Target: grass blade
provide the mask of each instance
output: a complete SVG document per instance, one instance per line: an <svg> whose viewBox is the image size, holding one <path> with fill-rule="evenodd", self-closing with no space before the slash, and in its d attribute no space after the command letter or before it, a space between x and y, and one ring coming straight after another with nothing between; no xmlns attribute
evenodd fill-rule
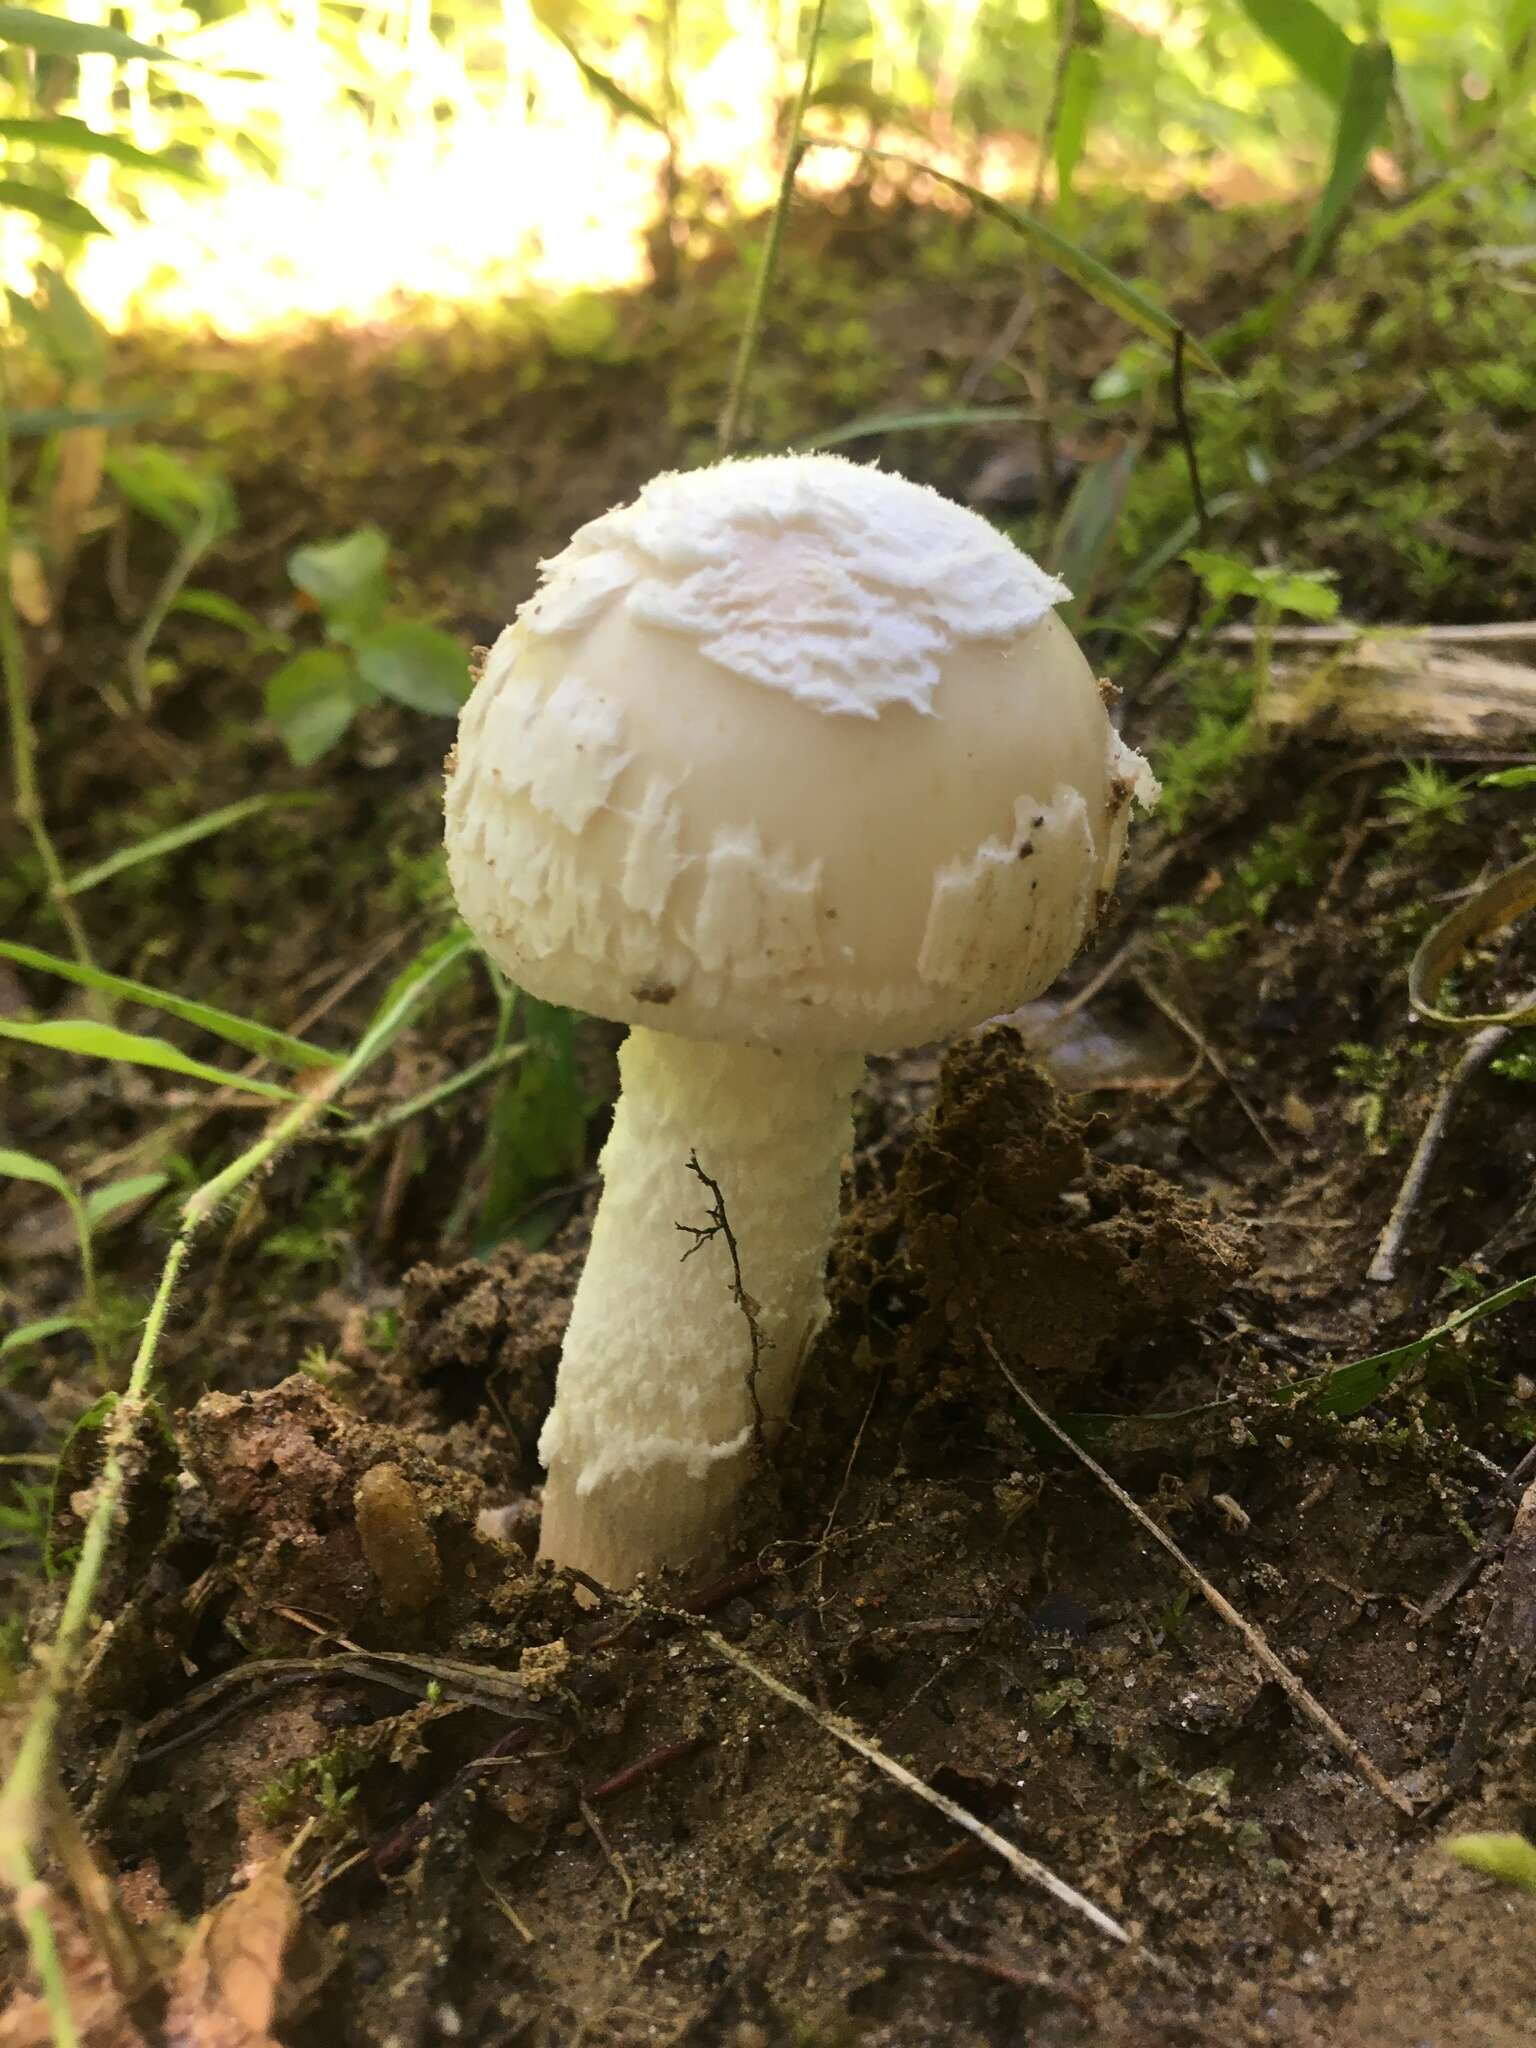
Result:
<svg viewBox="0 0 1536 2048"><path fill-rule="evenodd" d="M1328 178L1297 262L1295 277L1297 283L1309 276L1323 254L1365 172L1368 157L1385 124L1394 83L1394 59L1389 45L1379 41L1354 47L1340 108Z"/></svg>
<svg viewBox="0 0 1536 2048"><path fill-rule="evenodd" d="M62 16L12 5L0 5L0 43L23 46L45 55L74 57L98 52L121 58L139 58L152 62L182 61L163 48L142 42L114 28L74 21Z"/></svg>
<svg viewBox="0 0 1536 2048"><path fill-rule="evenodd" d="M20 1326L0 1338L0 1359L6 1358L56 1335L75 1330L87 1331L90 1326L84 1318L66 1313L40 1319Z"/></svg>
<svg viewBox="0 0 1536 2048"><path fill-rule="evenodd" d="M161 1191L171 1180L166 1172L154 1171L121 1179L107 1184L91 1192L84 1200L84 1213L88 1224L94 1230L109 1220L119 1211Z"/></svg>
<svg viewBox="0 0 1536 2048"><path fill-rule="evenodd" d="M1303 79L1337 106L1344 102L1355 47L1342 28L1312 0L1238 0L1238 5L1256 29L1283 54Z"/></svg>
<svg viewBox="0 0 1536 2048"><path fill-rule="evenodd" d="M0 137L58 151L104 156L122 165L152 175L168 176L197 185L206 182L198 168L166 153L142 150L121 136L94 130L85 121L65 115L40 118L0 118Z"/></svg>
<svg viewBox="0 0 1536 2048"><path fill-rule="evenodd" d="M16 964L54 975L115 998L139 1003L155 1008L282 1065L300 1068L333 1067L338 1064L337 1056L313 1044L229 1012L21 944L0 940L0 957Z"/></svg>
<svg viewBox="0 0 1536 2048"><path fill-rule="evenodd" d="M1004 222L1036 246L1045 259L1107 308L1171 350L1179 333L1185 331L1187 352L1207 369L1221 375L1218 364L1173 316L1092 255L1033 215L1026 214L959 178L905 154L825 137L806 137L806 146L847 149L876 162L895 164L928 177L967 198L979 210Z"/></svg>
<svg viewBox="0 0 1536 2048"><path fill-rule="evenodd" d="M129 1032L115 1026L76 1020L23 1025L0 1020L0 1037L43 1049L67 1052L73 1055L164 1070L274 1100L295 1101L293 1090L233 1074L187 1056L167 1041L157 1037Z"/></svg>
<svg viewBox="0 0 1536 2048"><path fill-rule="evenodd" d="M1423 1335L1400 1346L1339 1366L1287 1389L1280 1398L1288 1403L1303 1401L1323 1413L1345 1419L1357 1415L1387 1391L1404 1370L1428 1352L1482 1318L1495 1314L1536 1292L1536 1276L1529 1276L1462 1310Z"/></svg>
<svg viewBox="0 0 1536 2048"><path fill-rule="evenodd" d="M262 812L282 808L310 807L322 801L318 795L297 792L285 794L263 794L250 797L194 818L126 848L69 879L67 886L70 896L78 896L121 873L146 862L155 860L224 830Z"/></svg>
<svg viewBox="0 0 1536 2048"><path fill-rule="evenodd" d="M886 414L867 415L792 444L797 451L810 452L877 435L909 431L930 431L1029 422L1037 416L1031 407L1003 404L984 406L960 406Z"/></svg>
<svg viewBox="0 0 1536 2048"><path fill-rule="evenodd" d="M76 1198L75 1190L69 1181L51 1163L19 1150L6 1148L0 1150L0 1175L46 1186L67 1202L73 1203Z"/></svg>

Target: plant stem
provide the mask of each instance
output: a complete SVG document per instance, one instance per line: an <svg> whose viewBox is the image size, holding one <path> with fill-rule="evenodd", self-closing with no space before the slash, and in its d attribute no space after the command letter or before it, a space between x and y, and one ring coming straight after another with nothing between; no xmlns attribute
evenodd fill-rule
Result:
<svg viewBox="0 0 1536 2048"><path fill-rule="evenodd" d="M813 83L827 0L816 0L799 91L792 113L784 168L754 288L747 321L741 336L718 432L718 451L723 457L732 453L739 435L745 392L760 341L769 294L778 265L797 173L804 150L802 131Z"/></svg>
<svg viewBox="0 0 1536 2048"><path fill-rule="evenodd" d="M429 1110L504 1068L524 1055L527 1047L520 1044L499 1047L454 1075L365 1123L355 1125L341 1134L352 1144L363 1144Z"/></svg>
<svg viewBox="0 0 1536 2048"><path fill-rule="evenodd" d="M69 895L65 874L47 827L38 789L36 770L37 743L27 696L25 652L17 619L12 588L12 477L9 390L0 350L0 669L3 675L12 758L12 790L15 815L30 836L45 877L48 900L65 931L77 960L86 967L95 965L85 928ZM92 1013L101 1014L100 1002L92 997Z"/></svg>
<svg viewBox="0 0 1536 2048"><path fill-rule="evenodd" d="M128 1475L129 1451L150 1396L156 1359L174 1294L197 1234L231 1196L330 1108L331 1102L388 1046L434 985L461 960L470 943L467 937L447 945L421 974L398 989L344 1062L319 1076L314 1092L285 1111L265 1134L183 1203L180 1227L168 1251L124 1392L106 1427L101 1475L53 1640L39 1656L41 1678L11 1767L0 1787L0 1874L15 1893L38 1975L45 1986L62 1985L57 1950L47 1917L26 1902L37 1881L31 1855L40 1798L51 1762L56 1730L87 1630ZM56 2042L78 2038L55 2028Z"/></svg>
<svg viewBox="0 0 1536 2048"><path fill-rule="evenodd" d="M1039 469L1039 501L1043 521L1049 525L1056 512L1056 442L1051 407L1053 372L1049 305L1046 285L1048 265L1036 249L1032 266L1033 302L1031 332L1036 402L1040 411L1037 426L1037 462ZM1029 212L1039 217L1043 208L1047 164L1052 152L1059 122L1068 67L1077 36L1078 0L1064 0L1050 94L1042 127Z"/></svg>
<svg viewBox="0 0 1536 2048"><path fill-rule="evenodd" d="M106 1362L101 1330L100 1304L94 1254L92 1226L83 1201L72 1187L66 1198L75 1226L80 1254L83 1299L98 1371L104 1370Z"/></svg>
<svg viewBox="0 0 1536 2048"><path fill-rule="evenodd" d="M126 660L135 704L140 711L148 710L153 689L148 674L148 656L169 612L195 567L215 538L214 529L209 521L199 520L192 531L181 542L126 650Z"/></svg>

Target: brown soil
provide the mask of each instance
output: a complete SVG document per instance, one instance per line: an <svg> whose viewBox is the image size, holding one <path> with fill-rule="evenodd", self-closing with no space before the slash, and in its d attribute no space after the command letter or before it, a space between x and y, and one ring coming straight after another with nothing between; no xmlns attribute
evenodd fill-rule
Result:
<svg viewBox="0 0 1536 2048"><path fill-rule="evenodd" d="M1536 1747L1523 1726L1489 1725L1454 1797L1447 1784L1480 1639L1530 1624L1509 1472L1536 1430L1526 1305L1417 1362L1387 1399L1346 1420L1291 1395L1327 1365L1404 1340L1526 1269L1536 1231L1524 1202L1536 1121L1530 1089L1489 1074L1459 1111L1391 1288L1362 1275L1448 1055L1403 1022L1402 974L1435 903L1520 852L1518 817L1495 792L1417 844L1382 830L1381 793L1397 762L1299 738L1239 775L1178 839L1144 831L1115 925L1070 979L1094 1032L1126 1053L1121 1079L1064 1101L1028 1016L872 1070L832 1263L832 1309L784 1445L754 1486L737 1545L635 1603L603 1599L534 1563L538 1437L595 1196L578 1183L547 1246L464 1258L443 1221L483 1165L473 1103L356 1163L356 1204L280 1264L272 1233L329 1194L333 1153L283 1161L204 1254L167 1354L168 1425L147 1421L67 1733L65 1779L131 1917L165 1930L215 1909L247 1869L303 1838L304 1915L274 2028L288 2048L427 2048L427 2044L1031 2044L1059 2048L1295 2043L1300 2048L1490 2048L1531 2038L1536 1978L1526 1899L1450 1862L1445 1837L1536 1814ZM247 859L175 870L187 951L150 975L289 1022L328 975L429 915L404 872L435 840L439 734L388 713L365 725L332 778L326 840L287 846L275 886ZM566 529L676 450L637 390L587 364L566 373L582 404L527 470L547 493L481 541L469 633ZM1410 1821L1360 1779L1117 1500L1015 1398L998 1356L1184 1548L1413 1805ZM1080 1889L1134 1934L1110 1944L836 1740L845 1723ZM75 1082L27 1096L18 1142L56 1151L71 1115L106 1153L164 1099ZM480 988L403 1046L382 1093L401 1099L483 1051L489 1004ZM159 771L109 757L113 731L87 702L60 792L123 803ZM165 2000L114 2007L90 1941L63 1930L75 1989L100 1997L94 2048L164 2037ZM87 1370L5 1390L13 1447L32 1454L86 1406ZM25 1313L55 1308L70 1288L67 1241L17 1199ZM358 365L357 419L372 434L395 388L370 344L294 358L329 393ZM74 1544L89 1506L95 1434L73 1438L53 1497L53 1548ZM150 974L166 899L124 894L115 966ZM269 577L295 486L252 457ZM1261 893L1244 864L1306 814L1315 839ZM232 1117L173 1104L187 1150L218 1157ZM494 348L470 364L466 442L492 410ZM333 898L350 841L396 881ZM1479 1004L1523 984L1516 946L1485 960ZM113 1241L124 1286L154 1270L150 1229ZM173 696L168 745L207 739L207 711ZM719 1640L810 1703L792 1706L720 1652ZM1347 1043L1379 1054L1375 1081L1340 1077ZM233 796L250 786L245 739L220 757ZM612 1037L595 1031L583 1054L600 1091ZM19 1999L0 2044L42 2039Z"/></svg>

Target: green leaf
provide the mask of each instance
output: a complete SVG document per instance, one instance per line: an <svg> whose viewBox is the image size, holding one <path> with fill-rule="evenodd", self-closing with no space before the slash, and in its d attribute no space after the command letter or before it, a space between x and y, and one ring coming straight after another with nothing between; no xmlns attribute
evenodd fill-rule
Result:
<svg viewBox="0 0 1536 2048"><path fill-rule="evenodd" d="M1487 1874L1505 1883L1527 1891L1536 1891L1536 1846L1522 1834L1486 1832L1467 1834L1450 1839L1445 1846L1452 1858L1466 1867Z"/></svg>
<svg viewBox="0 0 1536 2048"><path fill-rule="evenodd" d="M1140 444L1132 440L1108 456L1085 466L1063 510L1047 558L1052 569L1073 594L1060 611L1074 632L1080 633L1091 609L1141 450Z"/></svg>
<svg viewBox="0 0 1536 2048"><path fill-rule="evenodd" d="M230 627L254 643L267 643L275 637L269 628L249 610L221 593L199 587L182 590L171 606L170 610L204 618Z"/></svg>
<svg viewBox="0 0 1536 2048"><path fill-rule="evenodd" d="M297 1068L333 1067L340 1063L336 1056L313 1044L241 1016L15 942L0 940L0 957L24 967L43 972L117 998L155 1008L276 1063Z"/></svg>
<svg viewBox="0 0 1536 2048"><path fill-rule="evenodd" d="M978 210L998 219L1035 244L1046 260L1121 318L1171 348L1182 330L1188 355L1219 376L1219 366L1177 320L1136 288L1078 245L1035 216L1020 211L963 180L903 153L819 137L806 137L805 145L846 149L875 161L897 164L928 177L966 197Z"/></svg>
<svg viewBox="0 0 1536 2048"><path fill-rule="evenodd" d="M278 729L291 760L298 767L308 767L326 753L343 735L356 713L371 698L349 657L336 648L309 649L282 666L266 683L264 693L265 712Z"/></svg>
<svg viewBox="0 0 1536 2048"><path fill-rule="evenodd" d="M14 317L56 366L71 377L100 377L105 359L105 340L101 329L60 272L47 265L37 265L36 280L44 295L40 304L11 289L6 294Z"/></svg>
<svg viewBox="0 0 1536 2048"><path fill-rule="evenodd" d="M609 74L588 60L566 32L554 22L546 0L534 0L533 12L540 26L562 47L581 73L589 88L617 113L639 121L665 136L668 132L667 125L660 115L630 94Z"/></svg>
<svg viewBox="0 0 1536 2048"><path fill-rule="evenodd" d="M429 715L456 716L471 688L467 657L461 644L447 633L419 621L404 621L383 627L356 642L357 669L370 687L392 700Z"/></svg>
<svg viewBox="0 0 1536 2048"><path fill-rule="evenodd" d="M1018 423L1038 418L1036 409L1017 405L1001 404L982 406L957 406L864 416L791 444L798 450L816 451L859 439L908 431L939 431Z"/></svg>
<svg viewBox="0 0 1536 2048"><path fill-rule="evenodd" d="M1243 12L1264 37L1284 55L1301 77L1338 107L1344 99L1355 46L1341 27L1312 0L1237 0Z"/></svg>
<svg viewBox="0 0 1536 2048"><path fill-rule="evenodd" d="M274 1100L297 1100L290 1089L233 1074L188 1057L167 1041L93 1022L73 1020L32 1024L0 1021L0 1037L47 1050L61 1051L84 1057L159 1069Z"/></svg>
<svg viewBox="0 0 1536 2048"><path fill-rule="evenodd" d="M192 465L172 451L149 443L110 452L104 465L115 486L133 507L182 539L200 537L205 545L235 529L238 519L234 495L224 478Z"/></svg>
<svg viewBox="0 0 1536 2048"><path fill-rule="evenodd" d="M10 1178L23 1180L46 1186L72 1205L77 1198L75 1189L62 1173L48 1162L19 1150L0 1147L0 1173Z"/></svg>
<svg viewBox="0 0 1536 2048"><path fill-rule="evenodd" d="M87 1223L93 1231L119 1211L157 1193L170 1183L170 1175L164 1172L150 1172L109 1183L91 1192L85 1197L84 1210Z"/></svg>
<svg viewBox="0 0 1536 2048"><path fill-rule="evenodd" d="M90 1324L78 1316L62 1314L44 1318L19 1326L0 1339L0 1358L6 1357L69 1330L89 1330Z"/></svg>
<svg viewBox="0 0 1536 2048"><path fill-rule="evenodd" d="M165 152L146 152L120 136L91 129L84 121L69 116L52 116L44 118L0 118L0 138L29 143L40 149L102 156L144 173L167 176L199 185L205 181L199 168Z"/></svg>
<svg viewBox="0 0 1536 2048"><path fill-rule="evenodd" d="M434 982L439 983L439 995L456 981L477 948L465 927L458 926L426 945L392 981L347 1063L355 1073L378 1057L411 1018Z"/></svg>
<svg viewBox="0 0 1536 2048"><path fill-rule="evenodd" d="M1536 1290L1536 1276L1527 1277L1460 1311L1420 1337L1395 1348L1337 1367L1291 1386L1280 1397L1285 1403L1304 1401L1323 1413L1345 1418L1359 1414L1385 1392L1409 1365L1475 1322L1515 1304Z"/></svg>
<svg viewBox="0 0 1536 2048"><path fill-rule="evenodd" d="M13 178L0 178L0 206L28 213L50 226L83 235L107 234L107 228L87 207L65 194Z"/></svg>
<svg viewBox="0 0 1536 2048"><path fill-rule="evenodd" d="M547 1237L556 1218L536 1205L541 1191L578 1176L585 1164L587 1123L592 1106L580 1080L576 1058L574 1013L522 994L520 1009L525 1048L523 1060L499 1091L490 1115L490 1180L477 1225L477 1242L486 1249L513 1235L535 1248Z"/></svg>
<svg viewBox="0 0 1536 2048"><path fill-rule="evenodd" d="M312 794L297 792L259 794L201 815L126 848L69 879L66 893L76 897L128 869L165 856L269 810L311 807L324 799Z"/></svg>
<svg viewBox="0 0 1536 2048"><path fill-rule="evenodd" d="M1493 772L1478 779L1478 786L1486 788L1519 789L1536 785L1536 766L1526 765Z"/></svg>
<svg viewBox="0 0 1536 2048"><path fill-rule="evenodd" d="M95 53L160 62L184 61L165 49L139 41L113 28L72 21L62 16L10 5L0 5L0 43L19 45L50 56L76 56Z"/></svg>
<svg viewBox="0 0 1536 2048"><path fill-rule="evenodd" d="M35 437L87 426L111 427L137 423L152 415L156 408L143 405L123 408L76 410L65 406L23 410L11 415L8 424L12 438Z"/></svg>
<svg viewBox="0 0 1536 2048"><path fill-rule="evenodd" d="M1061 97L1052 147L1057 175L1058 195L1064 199L1070 197L1073 177L1085 151L1092 107L1098 92L1101 73L1101 61L1097 50L1077 42L1070 51L1062 78Z"/></svg>
<svg viewBox="0 0 1536 2048"><path fill-rule="evenodd" d="M1186 548L1182 558L1195 571L1213 599L1222 604L1234 597L1247 597L1275 612L1289 612L1321 621L1332 619L1339 610L1339 596L1331 586L1333 572L1292 570L1284 567L1256 564L1239 557L1201 548Z"/></svg>
<svg viewBox="0 0 1536 2048"><path fill-rule="evenodd" d="M389 551L388 539L376 526L365 526L340 539L303 546L288 556L288 572L294 584L313 599L329 622L339 622L353 630L361 630L374 623L388 596L386 569Z"/></svg>
<svg viewBox="0 0 1536 2048"><path fill-rule="evenodd" d="M1393 89L1394 63L1391 47L1380 41L1354 46L1340 109L1328 178L1296 265L1295 278L1298 282L1310 275L1323 254L1365 172L1368 157L1384 127Z"/></svg>

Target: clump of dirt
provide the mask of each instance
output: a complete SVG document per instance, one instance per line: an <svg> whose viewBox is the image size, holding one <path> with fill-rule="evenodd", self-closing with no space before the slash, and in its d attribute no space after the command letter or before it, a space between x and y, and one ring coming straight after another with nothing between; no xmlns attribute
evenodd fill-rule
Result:
<svg viewBox="0 0 1536 2048"><path fill-rule="evenodd" d="M244 1396L210 1392L186 1417L183 1433L188 1471L200 1487L203 1528L216 1539L234 1593L224 1624L252 1648L292 1647L295 1630L282 1611L296 1609L357 1640L389 1643L445 1637L478 1598L480 1583L498 1569L496 1551L476 1534L481 1488L463 1472L434 1463L402 1432L350 1416L304 1376L294 1376L267 1392Z"/></svg>
<svg viewBox="0 0 1536 2048"><path fill-rule="evenodd" d="M911 1282L922 1300L908 1331L909 1347L935 1354L969 1332L985 1331L1005 1352L1039 1375L1081 1378L1094 1375L1109 1348L1148 1339L1211 1308L1241 1276L1247 1264L1237 1239L1161 1176L1147 1169L1091 1159L1079 1128L1066 1117L1050 1085L1029 1061L1021 1032L1005 1024L959 1042L946 1058L932 1118L903 1159L892 1194Z"/></svg>

